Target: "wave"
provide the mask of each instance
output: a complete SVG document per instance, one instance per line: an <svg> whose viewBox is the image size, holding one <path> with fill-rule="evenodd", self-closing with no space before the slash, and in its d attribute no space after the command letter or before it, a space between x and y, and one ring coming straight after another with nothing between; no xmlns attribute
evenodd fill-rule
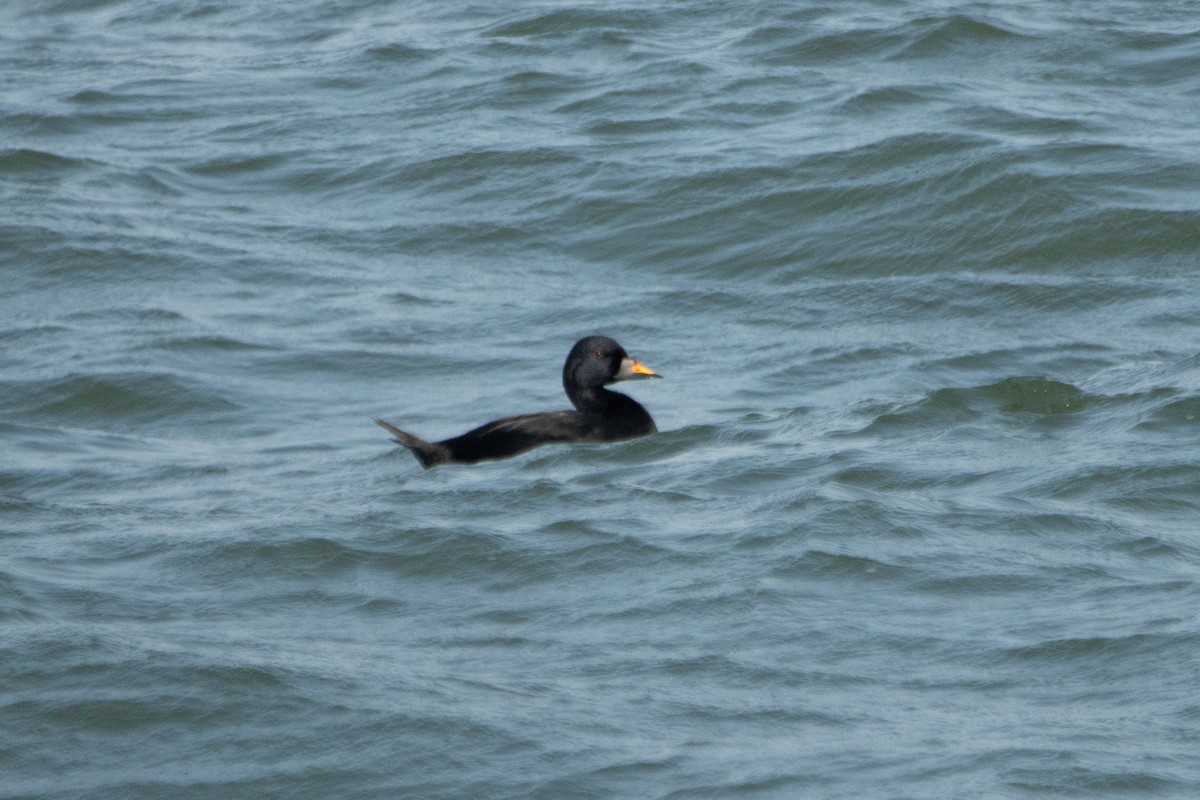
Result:
<svg viewBox="0 0 1200 800"><path fill-rule="evenodd" d="M239 405L207 384L173 374L158 372L125 372L102 374L76 374L59 378L19 381L9 380L0 385L0 396L7 407L19 418L63 425L105 424L140 425L175 420L221 417L238 410Z"/></svg>

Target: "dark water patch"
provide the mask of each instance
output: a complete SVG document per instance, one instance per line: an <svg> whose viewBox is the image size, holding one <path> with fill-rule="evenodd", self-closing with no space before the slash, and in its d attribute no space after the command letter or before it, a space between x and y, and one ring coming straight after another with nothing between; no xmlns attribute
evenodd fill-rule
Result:
<svg viewBox="0 0 1200 800"><path fill-rule="evenodd" d="M977 597L983 595L1015 596L1022 595L1030 589L1031 577L1023 572L1010 574L988 574L966 575L929 580L915 584L915 590L953 597Z"/></svg>
<svg viewBox="0 0 1200 800"><path fill-rule="evenodd" d="M379 597L365 597L352 609L353 613L376 619L391 620L408 611L408 604L399 599Z"/></svg>
<svg viewBox="0 0 1200 800"><path fill-rule="evenodd" d="M1012 515L1012 531L1050 537L1075 536L1093 536L1100 535L1123 538L1125 534L1124 526L1102 514L1092 514L1085 512L1074 513L1042 511L1032 513L1028 512Z"/></svg>
<svg viewBox="0 0 1200 800"><path fill-rule="evenodd" d="M634 88L609 88L580 83L574 98L564 96L561 103L553 108L554 113L566 119L579 119L583 124L582 132L603 137L612 136L616 142L626 135L633 139L638 131L626 131L617 126L633 124L640 120L673 123L680 132L691 128L683 124L687 114L696 112L680 108L674 100L678 95L676 83L697 81L709 72L705 67L693 64L682 65L673 63L656 64L642 68L654 78ZM711 125L724 127L733 123L734 119L720 114L718 110L709 108L703 112ZM647 136L642 139L650 147L663 140Z"/></svg>
<svg viewBox="0 0 1200 800"><path fill-rule="evenodd" d="M222 478L236 473L234 467L223 463L202 463L200 464L172 464L164 466L155 472L152 480L159 481L177 481L188 482L212 478Z"/></svg>
<svg viewBox="0 0 1200 800"><path fill-rule="evenodd" d="M1020 139L1042 140L1049 137L1060 138L1082 138L1090 132L1090 125L1083 118L1061 114L1036 113L1025 109L1017 109L991 104L979 104L955 110L954 114L958 123L968 130L985 135L1003 134ZM1088 149L1074 144L1065 155L1070 158ZM1096 164L1097 169L1103 165Z"/></svg>
<svg viewBox="0 0 1200 800"><path fill-rule="evenodd" d="M736 511L739 515L747 513L754 503L771 501L767 498L805 490L798 467L804 461L790 461L786 459L765 459L753 446L733 448L723 448L723 456L720 460L725 468L709 472L699 471L692 480L692 487L708 496L732 499L743 498L748 505ZM787 445L781 445L779 449L788 450Z"/></svg>
<svg viewBox="0 0 1200 800"><path fill-rule="evenodd" d="M1195 55L1200 56L1200 28L1192 26L1181 30L1169 30L1133 29L1129 31L1123 41L1126 48L1132 51L1139 51L1151 53L1159 53L1180 48L1188 50Z"/></svg>
<svg viewBox="0 0 1200 800"><path fill-rule="evenodd" d="M666 134L688 128L687 120L680 118L656 117L647 118L600 122L588 127L588 132L597 136L612 137L630 137L647 136L657 134Z"/></svg>
<svg viewBox="0 0 1200 800"><path fill-rule="evenodd" d="M969 57L977 60L984 56L986 47L1006 47L1006 56L1010 58L1013 45L1023 39L1034 40L1034 36L1028 36L1004 26L996 21L990 21L963 14L953 14L947 17L915 19L908 24L913 30L912 40L888 58L891 60L922 59L949 56Z"/></svg>
<svg viewBox="0 0 1200 800"><path fill-rule="evenodd" d="M120 183L138 192L160 197L166 197L182 199L189 196L186 188L174 172L156 167L150 167L137 170L133 172L126 172L112 176L111 180L115 183Z"/></svg>
<svg viewBox="0 0 1200 800"><path fill-rule="evenodd" d="M1020 661L1067 663L1090 662L1096 666L1116 660L1131 659L1135 661L1144 656L1163 657L1172 651L1183 650L1196 642L1197 636L1152 634L1131 634L1123 636L1100 636L1085 638L1071 638L1051 640L1008 650L1008 657Z"/></svg>
<svg viewBox="0 0 1200 800"><path fill-rule="evenodd" d="M984 164L993 145L956 134L925 133L891 137L838 152L819 154L773 166L746 165L661 181L649 187L659 212L651 229L641 206L616 193L566 207L562 223L598 226L609 235L577 239L579 256L599 260L628 259L628 251L613 246L626 239L647 243L639 260L674 270L726 280L772 276L787 283L812 277L813 270L841 277L848 273L865 277L909 272L926 273L943 257L933 253L897 250L894 242L905 234L882 211L891 203L938 205L936 183L940 175L953 176L959 158ZM979 228L955 228L950 240L940 222L938 245L977 260ZM855 219L855 239L845 242L827 237L829 220ZM910 234L915 221L933 224L916 209L903 226Z"/></svg>
<svg viewBox="0 0 1200 800"><path fill-rule="evenodd" d="M633 565L639 570L662 568L696 560L672 550L632 536L624 536L613 540L586 544L570 552L558 555L552 559L549 575L560 575L573 574L593 576L607 572L623 572Z"/></svg>
<svg viewBox="0 0 1200 800"><path fill-rule="evenodd" d="M221 539L197 539L184 546L179 546L170 553L170 561L179 569L206 575L209 580L232 582L242 579L260 580L267 575L309 576L314 581L307 590L310 599L321 593L327 582L339 579L351 574L375 557L372 551L320 536L281 539L271 531L259 531L251 538L226 541Z"/></svg>
<svg viewBox="0 0 1200 800"><path fill-rule="evenodd" d="M343 93L357 92L366 89L370 84L369 78L357 76L340 76L321 79L314 82L314 87L332 92Z"/></svg>
<svg viewBox="0 0 1200 800"><path fill-rule="evenodd" d="M211 698L206 695L186 698L164 694L148 696L139 693L138 697L83 698L32 707L26 703L15 703L6 710L26 723L44 726L67 726L86 730L92 735L132 734L165 725L175 726L190 720L198 723L212 721Z"/></svg>
<svg viewBox="0 0 1200 800"><path fill-rule="evenodd" d="M1073 385L1045 378L1008 378L995 383L972 388L947 388L935 390L918 402L879 414L862 432L872 434L905 435L914 428L943 431L998 415L1016 415L1037 417L1080 414L1098 400Z"/></svg>
<svg viewBox="0 0 1200 800"><path fill-rule="evenodd" d="M491 254L501 257L525 247L535 247L539 240L535 233L520 226L481 221L474 224L426 224L393 226L382 232L381 238L393 241L411 257L432 256L444 256L448 251L464 248L471 250L479 248L475 255L480 256Z"/></svg>
<svg viewBox="0 0 1200 800"><path fill-rule="evenodd" d="M48 16L78 14L97 11L112 7L118 7L127 4L127 0L52 0L39 6L39 10Z"/></svg>
<svg viewBox="0 0 1200 800"><path fill-rule="evenodd" d="M683 758L678 756L667 758L619 759L609 765L591 770L575 771L571 774L539 786L532 797L579 796L603 796L610 793L620 793L622 786L628 786L630 780L643 780L668 773L682 765Z"/></svg>
<svg viewBox="0 0 1200 800"><path fill-rule="evenodd" d="M232 178L237 179L260 179L278 174L291 163L287 155L274 153L250 156L221 156L184 167L184 172L197 177L212 179Z"/></svg>
<svg viewBox="0 0 1200 800"><path fill-rule="evenodd" d="M295 44L302 48L307 48L313 45L318 45L328 42L340 40L349 30L345 27L333 24L333 26L318 28L310 27L296 33L290 38L290 42Z"/></svg>
<svg viewBox="0 0 1200 800"><path fill-rule="evenodd" d="M7 347L37 347L56 341L62 336L70 332L71 328L57 324L40 324L38 325L17 327L0 330L0 345Z"/></svg>
<svg viewBox="0 0 1200 800"><path fill-rule="evenodd" d="M1083 465L1072 473L1034 487L1033 491L1041 495L1064 500L1100 502L1112 507L1149 513L1164 513L1195 510L1200 502L1200 467L1186 463L1169 463L1164 460L1156 463L1138 464Z"/></svg>
<svg viewBox="0 0 1200 800"><path fill-rule="evenodd" d="M83 159L67 157L44 151L23 148L0 150L0 174L25 176L54 176L66 174L91 167L92 163Z"/></svg>
<svg viewBox="0 0 1200 800"><path fill-rule="evenodd" d="M71 459L64 457L69 453L78 453L82 450L99 451L137 451L144 447L136 442L132 444L124 436L115 440L110 436L75 430L59 431L52 437L43 434L39 433L24 436L20 441L20 468L9 475L9 489L21 496L31 498L53 497L65 492L93 493L110 489L113 484L112 471L96 463L71 464ZM25 521L22 533L28 535L40 529L33 525L35 520L46 525L47 529L63 534L84 532L97 527L93 515L97 509L87 509L72 503L38 500L34 510L42 512Z"/></svg>
<svg viewBox="0 0 1200 800"><path fill-rule="evenodd" d="M829 477L829 481L840 486L870 492L925 492L935 489L959 488L987 483L994 476L988 471L964 471L952 468L921 471L908 468L901 462L891 464L864 464L834 471Z"/></svg>
<svg viewBox="0 0 1200 800"><path fill-rule="evenodd" d="M382 175L386 175L389 165L375 160L363 161L341 158L322 163L290 163L287 169L280 171L279 178L281 186L292 190L303 196L316 196L345 197L357 193L361 193L380 181Z"/></svg>
<svg viewBox="0 0 1200 800"><path fill-rule="evenodd" d="M40 509L41 505L19 493L20 488L24 485L26 474L20 473L0 472L0 511L13 514L29 513ZM1 431L4 426L0 426Z"/></svg>
<svg viewBox="0 0 1200 800"><path fill-rule="evenodd" d="M240 340L229 336L215 335L200 335L184 337L172 338L147 344L143 349L149 349L203 356L215 353L225 353L271 351L279 350L278 346Z"/></svg>
<svg viewBox="0 0 1200 800"><path fill-rule="evenodd" d="M728 420L719 425L690 425L669 434L687 435L688 441L700 446L715 444L745 444L768 441L778 433L780 427L785 426L801 418L813 410L808 408L773 410L769 413L753 413L743 414L740 418Z"/></svg>
<svg viewBox="0 0 1200 800"><path fill-rule="evenodd" d="M88 308L64 314L63 318L75 322L86 322L107 321L111 322L155 327L161 330L173 330L177 328L177 323L191 322L186 315L176 310L159 306L111 306L102 308Z"/></svg>
<svg viewBox="0 0 1200 800"><path fill-rule="evenodd" d="M1061 414L1075 414L1086 410L1090 398L1078 388L1069 384L1045 378L1011 378L981 389L984 399L998 401L1001 413L1046 415Z"/></svg>
<svg viewBox="0 0 1200 800"><path fill-rule="evenodd" d="M1114 268L1119 259L1142 259L1159 264L1172 263L1197 241L1193 210L1088 207L1080 204L1078 194L1057 174L1041 174L1020 166L988 141L973 141L965 135L922 134L894 137L849 151L806 161L799 177L807 177L808 188L775 195L785 201L778 220L768 215L747 224L762 226L762 236L777 239L791 224L786 260L797 261L819 259L824 269L837 273L850 269L861 271L865 261L874 273L922 272L949 259L963 267L1015 269L1024 275L1052 264L1102 262ZM834 253L824 240L813 242L804 234L820 220L833 213L858 215L854 242L836 242L842 251ZM947 232L944 217L936 222L928 212L937 205L964 219L986 215L994 225L955 225ZM911 251L895 248L894 241L921 230L929 231L922 247ZM852 158L854 166L841 166L840 172L872 177L847 184L827 177L843 158ZM880 202L898 202L910 207L910 216L901 222L881 213ZM1014 238L1001 233L1011 225L1022 225L1026 235ZM719 210L731 222L742 222L734 212ZM748 207L762 212L759 201ZM779 260L757 258L768 265Z"/></svg>
<svg viewBox="0 0 1200 800"><path fill-rule="evenodd" d="M177 96L167 95L154 100L135 96L120 96L120 102L113 101L102 103L77 103L73 114L65 118L64 122L75 132L95 131L104 128L111 128L115 130L126 130L133 126L182 125L203 119L203 114L193 106L179 100Z"/></svg>
<svg viewBox="0 0 1200 800"><path fill-rule="evenodd" d="M1066 796L1085 796L1092 793L1117 796L1168 796L1174 794L1190 792L1194 783L1137 769L1126 770L1082 767L1078 766L1060 766L1051 768L1021 768L1006 770L1004 777L1007 785L1016 790L1028 793L1032 796L1043 796L1062 793Z"/></svg>
<svg viewBox="0 0 1200 800"><path fill-rule="evenodd" d="M883 191L885 196L894 192L898 198L916 186L927 185L929 178L938 175L956 175L963 166L972 165L996 149L995 143L988 139L954 131L923 131L885 136L844 149L815 153L803 162L810 168L805 171L822 178L822 186L843 191L831 198L862 203L870 196L880 197L870 190ZM852 207L848 201L835 206L825 206L829 210L847 210ZM861 169L850 169L851 164L858 164Z"/></svg>
<svg viewBox="0 0 1200 800"><path fill-rule="evenodd" d="M393 62L404 63L428 60L436 55L437 51L410 45L400 42L395 42L384 45L369 47L366 52L370 58L383 62Z"/></svg>
<svg viewBox="0 0 1200 800"><path fill-rule="evenodd" d="M921 539L925 533L907 518L904 509L911 506L918 522L923 513L945 510L934 494L876 490L868 486L828 481L806 493L797 493L780 505L791 514L801 515L794 529L781 528L776 535L779 543L785 545L797 536L814 537L816 541L831 543L837 540L839 530L852 530L856 539L875 541L878 547L889 541L909 542ZM871 468L865 468L867 482L874 479ZM849 458L849 463L855 463L858 458ZM903 544L901 550L912 545Z"/></svg>
<svg viewBox="0 0 1200 800"><path fill-rule="evenodd" d="M124 102L127 98L123 95L114 92L95 89L84 89L73 94L68 98L69 102L76 103L82 105L97 105L114 104Z"/></svg>
<svg viewBox="0 0 1200 800"><path fill-rule="evenodd" d="M550 102L577 91L587 84L576 77L553 72L533 70L524 70L502 76L496 89L498 93L493 102L497 108L518 108L526 105Z"/></svg>
<svg viewBox="0 0 1200 800"><path fill-rule="evenodd" d="M1127 553L1136 558L1177 560L1186 561L1190 560L1195 554L1188 549L1182 548L1176 544L1155 536L1143 536L1135 539L1122 541L1116 545L1116 549Z"/></svg>
<svg viewBox="0 0 1200 800"><path fill-rule="evenodd" d="M56 424L99 424L134 425L170 422L184 425L184 420L220 416L239 409L238 405L206 385L170 374L130 372L101 375L76 375L53 379L0 384L0 395L10 410L27 419L51 420Z"/></svg>
<svg viewBox="0 0 1200 800"><path fill-rule="evenodd" d="M44 600L45 596L39 581L22 570L6 568L0 570L0 623L7 625L16 625L20 623L35 623L47 617ZM0 511L8 512L26 510L19 506L15 509L5 495L0 495ZM0 539L7 538L0 535Z"/></svg>
<svg viewBox="0 0 1200 800"><path fill-rule="evenodd" d="M676 679L687 677L714 678L727 679L742 674L744 666L726 654L710 653L688 654L670 654L655 665L654 671Z"/></svg>
<svg viewBox="0 0 1200 800"><path fill-rule="evenodd" d="M689 492L666 489L655 489L645 485L645 481L652 477L649 473L663 464L698 451L712 444L711 428L692 426L687 428L659 433L649 437L620 442L601 444L576 444L557 447L544 448L534 452L528 461L530 468L535 470L567 463L589 471L571 482L584 487L613 487L614 481L619 484L628 480L631 473L645 473L636 480L633 491L653 495L655 499L682 503L692 496ZM555 496L560 496L561 487L556 486L551 490Z"/></svg>
<svg viewBox="0 0 1200 800"><path fill-rule="evenodd" d="M138 553L137 548L145 548L145 542L126 546L130 554L124 557L106 555L98 559L83 557L76 559L74 564L34 563L22 574L22 604L27 612L42 620L57 618L74 619L85 614L92 622L141 620L160 622L183 608L177 603L158 594L170 589L159 580L130 578L141 568L153 570L163 562L154 552ZM99 525L81 526L80 535L94 535ZM155 542L148 550L160 549ZM70 531L59 531L60 536ZM73 536L75 542L82 536ZM91 508L98 513L103 509Z"/></svg>
<svg viewBox="0 0 1200 800"><path fill-rule="evenodd" d="M63 99L77 107L73 118L78 127L92 129L100 126L130 127L128 126L168 123L179 123L202 118L202 113L181 98L190 90L195 88L196 84L186 79L164 77L156 80L141 80L117 83L104 89L81 89Z"/></svg>
<svg viewBox="0 0 1200 800"><path fill-rule="evenodd" d="M1045 157L1039 161L1038 169L1049 174L1086 176L1092 202L1102 207L1115 210L1130 209L1173 212L1195 211L1197 203L1188 191L1200 175L1200 164L1182 164L1168 147L1161 150L1132 144L1118 146L1077 146L1043 150Z"/></svg>
<svg viewBox="0 0 1200 800"><path fill-rule="evenodd" d="M5 113L0 112L0 123L5 129L16 131L35 138L75 134L79 133L82 128L76 114L62 113L18 111ZM35 148L29 148L37 152Z"/></svg>
<svg viewBox="0 0 1200 800"><path fill-rule="evenodd" d="M431 306L449 307L453 305L453 301L449 297L439 296L431 292L418 293L410 291L399 290L389 292L386 296L388 302L403 307L412 307L417 308Z"/></svg>
<svg viewBox="0 0 1200 800"><path fill-rule="evenodd" d="M32 244L38 258L32 261L27 279L32 288L43 289L55 286L59 281L69 280L75 292L83 292L81 287L92 286L115 303L136 291L135 277L150 281L164 279L174 269L190 269L198 273L210 270L212 265L209 255L225 255L227 251L204 252L202 245L186 254L173 242L134 235L127 224L118 223L105 230L94 230L90 224L61 240L35 232L29 232L21 237ZM117 291L112 282L118 279L124 282ZM75 299L79 296L73 293L64 295L68 299Z"/></svg>
<svg viewBox="0 0 1200 800"><path fill-rule="evenodd" d="M24 252L27 258L41 258L61 247L71 238L68 232L37 225L22 225L0 222L0 244L13 253Z"/></svg>
<svg viewBox="0 0 1200 800"><path fill-rule="evenodd" d="M353 576L364 570L402 576L415 580L474 584L480 581L493 588L516 587L553 579L562 565L562 557L542 547L523 545L509 538L491 533L466 529L460 525L451 528L398 531L391 542L353 543L315 536L271 541L242 541L215 545L215 553L203 555L217 563L237 563L236 575L277 574L308 575L326 582L336 576Z"/></svg>
<svg viewBox="0 0 1200 800"><path fill-rule="evenodd" d="M1137 429L1160 434L1183 435L1194 435L1200 431L1200 397L1185 397L1160 404L1137 425ZM1155 399L1161 399L1164 395L1170 397L1175 393L1165 389L1164 391L1155 393Z"/></svg>
<svg viewBox="0 0 1200 800"><path fill-rule="evenodd" d="M817 550L809 550L800 556L781 560L771 571L774 576L784 578L811 578L823 580L847 579L892 582L909 579L913 576L909 569L866 557L833 553Z"/></svg>
<svg viewBox="0 0 1200 800"><path fill-rule="evenodd" d="M542 181L549 176L588 168L589 161L561 148L538 148L488 149L468 150L426 159L410 161L384 173L380 183L380 187L409 191L415 186L421 187L422 191L455 193L467 190L477 190L482 180L495 185L504 185L523 184L526 177L535 176Z"/></svg>
<svg viewBox="0 0 1200 800"><path fill-rule="evenodd" d="M1175 87L1194 94L1200 87L1196 79L1196 70L1200 62L1200 32L1195 29L1168 31L1144 31L1130 30L1122 28L1117 31L1115 46L1120 67L1120 81L1125 85L1141 87Z"/></svg>
<svg viewBox="0 0 1200 800"><path fill-rule="evenodd" d="M837 30L817 32L801 27L771 26L756 30L739 43L739 48L761 65L776 67L809 67L822 64L843 66L856 63L869 63L889 56L905 46L910 39L910 32L881 25L843 25Z"/></svg>
<svg viewBox="0 0 1200 800"><path fill-rule="evenodd" d="M1100 209L1084 217L1080 216L1069 225L1058 226L1030 238L1030 243L1015 249L998 264L1039 269L1053 265L1076 267L1097 263L1107 264L1132 263L1169 267L1177 264L1200 246L1200 210Z"/></svg>
<svg viewBox="0 0 1200 800"><path fill-rule="evenodd" d="M571 40L576 47L611 43L609 35L620 29L635 30L644 34L656 29L660 16L653 11L645 9L633 10L625 7L619 15L606 8L580 8L558 9L503 22L490 28L484 35L495 38L525 39L555 41Z"/></svg>
<svg viewBox="0 0 1200 800"><path fill-rule="evenodd" d="M708 126L715 130L724 130L732 133L753 129L761 125L764 119L770 119L780 116L796 115L803 112L803 104L780 101L753 102L748 100L717 103L705 109L705 119ZM678 110L679 116L686 116L690 110Z"/></svg>
<svg viewBox="0 0 1200 800"><path fill-rule="evenodd" d="M684 487L677 488L673 486L658 487L639 482L630 481L626 478L627 483L618 483L621 475L627 473L618 467L612 470L613 481L629 500L633 508L637 508L642 503L653 503L657 507L675 505L685 507L704 498ZM656 449L653 454L654 459L638 459L639 464L653 464L666 457Z"/></svg>
<svg viewBox="0 0 1200 800"><path fill-rule="evenodd" d="M855 92L843 102L842 107L849 114L868 116L883 115L905 110L922 108L932 100L945 92L938 84L914 84L912 85L893 85L868 87Z"/></svg>
<svg viewBox="0 0 1200 800"><path fill-rule="evenodd" d="M686 788L663 795L663 800L684 800L688 798L708 798L712 800L729 797L799 796L832 786L837 783L836 779L825 775L773 775L762 777L735 778L713 775L699 774L685 781ZM776 771L785 771L781 767Z"/></svg>

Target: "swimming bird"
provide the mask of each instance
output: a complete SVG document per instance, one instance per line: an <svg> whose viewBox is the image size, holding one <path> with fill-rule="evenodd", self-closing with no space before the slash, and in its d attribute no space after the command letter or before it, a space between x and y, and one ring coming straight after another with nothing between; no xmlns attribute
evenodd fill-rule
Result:
<svg viewBox="0 0 1200 800"><path fill-rule="evenodd" d="M649 413L631 397L603 388L612 382L662 377L657 373L631 358L616 340L603 336L589 336L578 341L568 354L563 370L563 387L575 410L534 413L498 419L455 437L437 442L428 442L379 418L374 421L394 436L393 441L409 449L424 468L447 463L468 463L509 457L544 444L570 442L605 442L621 440L658 432Z"/></svg>

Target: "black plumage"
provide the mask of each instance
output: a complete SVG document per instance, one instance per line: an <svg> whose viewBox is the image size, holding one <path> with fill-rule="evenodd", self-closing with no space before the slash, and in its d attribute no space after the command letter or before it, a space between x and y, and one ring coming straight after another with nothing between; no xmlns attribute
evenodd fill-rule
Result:
<svg viewBox="0 0 1200 800"><path fill-rule="evenodd" d="M589 336L577 342L568 355L563 370L563 387L575 410L528 414L499 419L452 438L437 442L428 442L383 420L375 421L394 436L394 441L408 448L425 468L446 463L469 463L512 456L544 444L567 442L603 442L623 440L656 432L655 423L647 411L631 397L603 388L616 381L662 377L631 358L615 340L602 336Z"/></svg>

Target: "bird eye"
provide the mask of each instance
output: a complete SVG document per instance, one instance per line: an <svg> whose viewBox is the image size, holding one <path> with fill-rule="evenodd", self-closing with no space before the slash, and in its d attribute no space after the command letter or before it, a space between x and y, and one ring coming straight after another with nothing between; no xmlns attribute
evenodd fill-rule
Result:
<svg viewBox="0 0 1200 800"><path fill-rule="evenodd" d="M592 353L593 357L599 360L603 360L605 356L602 351L597 350Z"/></svg>

